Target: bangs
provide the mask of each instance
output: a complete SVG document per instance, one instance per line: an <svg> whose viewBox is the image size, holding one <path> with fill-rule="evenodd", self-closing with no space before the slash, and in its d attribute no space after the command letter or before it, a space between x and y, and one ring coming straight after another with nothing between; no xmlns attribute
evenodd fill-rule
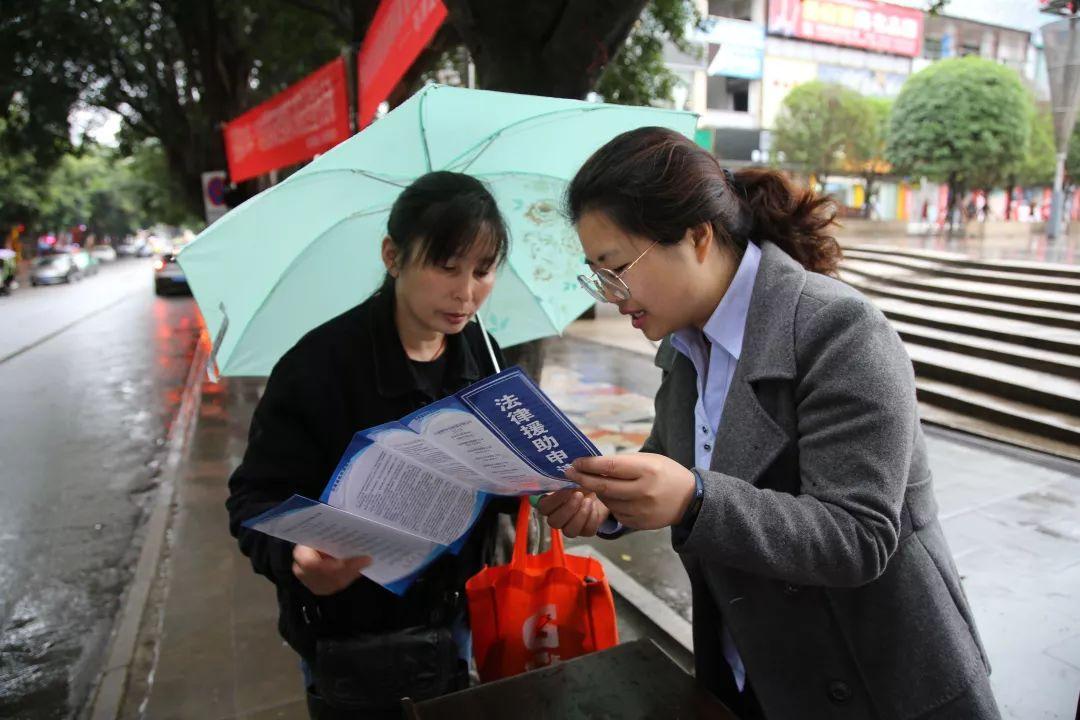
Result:
<svg viewBox="0 0 1080 720"><path fill-rule="evenodd" d="M471 203L462 203L452 201L428 207L417 224L413 259L424 265L443 265L455 258L464 257L476 251L483 253L496 266L501 265L507 257L509 242L505 228L500 218L492 219L477 213Z"/></svg>

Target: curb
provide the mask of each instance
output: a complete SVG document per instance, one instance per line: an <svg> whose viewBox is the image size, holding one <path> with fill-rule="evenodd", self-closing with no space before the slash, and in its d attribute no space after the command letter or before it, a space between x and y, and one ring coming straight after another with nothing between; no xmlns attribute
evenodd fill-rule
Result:
<svg viewBox="0 0 1080 720"><path fill-rule="evenodd" d="M197 411L202 389L201 380L210 347L203 333L198 340L186 380L177 414L168 434L162 484L146 525L146 534L134 574L119 612L115 620L108 656L84 718L91 720L114 720L119 714L126 690L129 667L135 654L137 640L149 594L155 579L170 522L178 472L198 415Z"/></svg>

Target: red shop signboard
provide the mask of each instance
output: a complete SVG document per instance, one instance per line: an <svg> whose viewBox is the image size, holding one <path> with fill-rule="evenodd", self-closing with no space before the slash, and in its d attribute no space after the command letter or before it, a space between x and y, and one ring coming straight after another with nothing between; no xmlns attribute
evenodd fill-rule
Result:
<svg viewBox="0 0 1080 720"><path fill-rule="evenodd" d="M923 34L923 14L921 10L868 0L769 0L768 31L774 34L916 58L920 54Z"/></svg>
<svg viewBox="0 0 1080 720"><path fill-rule="evenodd" d="M437 31L447 16L447 9L440 0L382 0L378 8L358 54L357 68L359 107L359 125L362 129L372 121L380 103L384 101Z"/></svg>
<svg viewBox="0 0 1080 720"><path fill-rule="evenodd" d="M345 59L339 57L270 99L226 124L224 133L230 180L237 182L306 160L333 147L350 136Z"/></svg>

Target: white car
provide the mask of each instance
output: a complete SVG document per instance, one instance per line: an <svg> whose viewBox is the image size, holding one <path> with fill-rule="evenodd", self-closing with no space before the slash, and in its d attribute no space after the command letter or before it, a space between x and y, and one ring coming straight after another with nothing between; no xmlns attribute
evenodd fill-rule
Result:
<svg viewBox="0 0 1080 720"><path fill-rule="evenodd" d="M110 245L96 245L89 250L90 255L101 262L113 262L118 258L116 250Z"/></svg>
<svg viewBox="0 0 1080 720"><path fill-rule="evenodd" d="M33 286L63 283L70 283L82 278L82 274L70 253L59 253L36 258L30 275L30 279Z"/></svg>

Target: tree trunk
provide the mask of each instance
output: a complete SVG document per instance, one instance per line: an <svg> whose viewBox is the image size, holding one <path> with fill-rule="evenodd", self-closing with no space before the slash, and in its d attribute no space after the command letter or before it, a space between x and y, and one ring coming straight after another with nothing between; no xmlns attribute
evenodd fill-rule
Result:
<svg viewBox="0 0 1080 720"><path fill-rule="evenodd" d="M1011 174L1008 177L1006 187L1006 197L1004 213L1004 220L1011 220L1013 199L1013 195L1016 183L1016 176Z"/></svg>
<svg viewBox="0 0 1080 720"><path fill-rule="evenodd" d="M469 0L445 0L450 19L468 48L477 69L477 83L479 88L545 96L581 99L594 88L604 67L620 50L648 0Z"/></svg>
<svg viewBox="0 0 1080 720"><path fill-rule="evenodd" d="M956 208L962 189L962 185L957 179L956 172L950 172L947 183L948 190L946 214L947 231L950 236L954 235L956 230L955 223Z"/></svg>
<svg viewBox="0 0 1080 720"><path fill-rule="evenodd" d="M458 0L445 0L451 22L466 45L476 67L478 88L552 97L583 99L595 86L605 66L618 53L645 7L646 0ZM539 383L544 361L544 341L532 341L506 350L507 363L519 365Z"/></svg>

